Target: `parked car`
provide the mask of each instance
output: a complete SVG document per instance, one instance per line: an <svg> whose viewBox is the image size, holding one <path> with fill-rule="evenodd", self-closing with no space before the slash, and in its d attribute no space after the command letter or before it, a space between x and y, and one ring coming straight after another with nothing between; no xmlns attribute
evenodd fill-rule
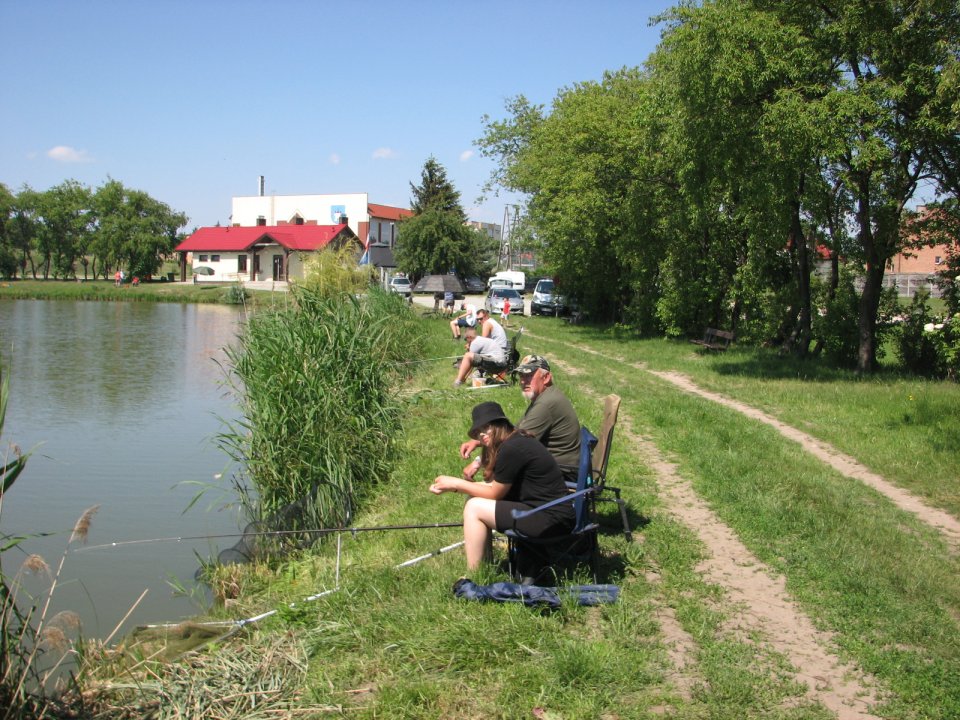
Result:
<svg viewBox="0 0 960 720"><path fill-rule="evenodd" d="M476 276L468 276L464 281L466 292L473 294L484 293L486 289L486 285L480 277Z"/></svg>
<svg viewBox="0 0 960 720"><path fill-rule="evenodd" d="M408 278L398 276L391 279L389 283L389 287L392 292L397 293L408 299L412 297L412 287Z"/></svg>
<svg viewBox="0 0 960 720"><path fill-rule="evenodd" d="M538 315L542 314L557 315L562 313L561 297L555 294L555 286L552 280L543 278L538 281L534 289L531 305L531 315Z"/></svg>
<svg viewBox="0 0 960 720"><path fill-rule="evenodd" d="M486 298L484 305L491 315L501 313L504 299L509 299L510 309L510 314L523 315L525 310L524 300L520 293L516 290L510 288L492 287Z"/></svg>

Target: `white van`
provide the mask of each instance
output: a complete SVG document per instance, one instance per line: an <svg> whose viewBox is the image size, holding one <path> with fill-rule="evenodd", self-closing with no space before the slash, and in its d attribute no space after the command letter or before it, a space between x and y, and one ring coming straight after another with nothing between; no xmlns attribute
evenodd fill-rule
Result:
<svg viewBox="0 0 960 720"><path fill-rule="evenodd" d="M488 290L495 286L511 288L523 294L525 287L525 274L520 271L500 271L489 278L487 284Z"/></svg>

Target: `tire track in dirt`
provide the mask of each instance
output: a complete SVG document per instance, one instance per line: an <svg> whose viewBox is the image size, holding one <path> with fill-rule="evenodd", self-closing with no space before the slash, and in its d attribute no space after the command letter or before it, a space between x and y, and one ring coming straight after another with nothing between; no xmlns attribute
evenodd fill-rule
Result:
<svg viewBox="0 0 960 720"><path fill-rule="evenodd" d="M630 364L635 368L643 370L671 383L681 389L735 410L746 416L771 426L787 438L799 444L808 452L843 475L863 483L884 495L898 507L913 514L925 523L937 529L955 552L960 551L960 520L943 511L928 505L916 495L894 485L830 445L751 406L720 394L699 387L688 377L680 373L650 370L637 364Z"/></svg>
<svg viewBox="0 0 960 720"><path fill-rule="evenodd" d="M827 443L791 426L756 408L718 393L699 387L687 376L677 372L651 370L642 363L632 363L622 358L609 356L582 345L553 340L587 353L624 364L662 379L687 392L710 400L771 426L787 438L797 443L807 452L845 476L863 483L885 496L900 509L910 513L939 532L954 553L960 552L960 520L944 511L933 507L917 496L893 484ZM538 337L530 333L525 333L531 338Z"/></svg>
<svg viewBox="0 0 960 720"><path fill-rule="evenodd" d="M666 510L701 540L709 557L697 569L707 581L722 586L737 610L730 626L743 636L750 636L757 630L774 650L790 660L795 669L795 678L807 687L806 697L825 706L841 720L867 720L878 717L869 712L870 705L876 703L875 680L855 667L845 663L827 649L835 644L833 633L819 630L792 599L786 588L785 579L763 563L740 541L735 532L714 513L679 473L675 464L668 461L653 442L633 431L635 423L628 410L622 407L622 433L654 472ZM668 637L668 652L680 678L693 667L689 659L697 645L682 629L669 612L660 622ZM572 375L582 374L583 370L561 360L557 365ZM592 349L576 346L580 350L605 357ZM681 692L689 692L689 684L681 683Z"/></svg>
<svg viewBox="0 0 960 720"><path fill-rule="evenodd" d="M807 688L805 697L826 707L841 720L880 720L868 710L877 700L874 679L854 666L844 663L828 649L835 644L833 633L818 630L789 595L784 578L763 563L740 541L735 532L714 513L679 473L676 465L668 461L653 441L634 432L635 423L628 410L621 405L621 433L653 471L666 510L701 540L709 556L697 569L707 581L724 588L735 609L730 626L741 638L760 634L773 650L787 658L793 666L795 678ZM668 654L677 671L676 680L685 675L695 664L688 658L696 651L693 639L681 629L672 614L668 613L660 619L667 638ZM554 360L554 364L572 375L582 374L582 370L564 361ZM680 681L678 690L689 693L690 684Z"/></svg>

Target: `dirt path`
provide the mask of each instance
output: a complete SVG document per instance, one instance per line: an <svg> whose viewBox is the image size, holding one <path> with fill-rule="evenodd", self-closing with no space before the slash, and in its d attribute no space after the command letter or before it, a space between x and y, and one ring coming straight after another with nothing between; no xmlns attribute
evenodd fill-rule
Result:
<svg viewBox="0 0 960 720"><path fill-rule="evenodd" d="M736 610L729 629L741 638L762 636L772 649L790 660L794 667L796 679L807 687L806 698L827 707L840 720L874 720L868 708L878 701L872 689L874 681L855 667L842 663L829 649L833 644L833 634L817 630L787 592L784 579L752 554L729 527L713 512L679 473L676 466L667 460L652 441L637 434L628 408L622 408L618 431L652 469L666 510L699 537L710 557L698 568L707 581L723 588ZM670 659L676 671L672 676L682 695L689 692L691 672L695 674L695 644L667 609L660 617L662 630ZM561 361L554 363L570 375L581 374L581 369Z"/></svg>
<svg viewBox="0 0 960 720"><path fill-rule="evenodd" d="M778 420L759 410L736 400L699 387L688 377L680 373L652 371L637 363L631 366L646 371L677 386L685 391L716 402L773 427L785 437L798 443L807 451L842 474L865 484L884 495L900 508L915 515L922 521L940 531L955 552L960 551L960 520L941 510L931 507L915 495L890 483L855 460L828 444Z"/></svg>
<svg viewBox="0 0 960 720"><path fill-rule="evenodd" d="M932 507L915 495L894 485L827 443L812 436L744 403L702 388L682 373L650 370L642 363L631 363L621 358L611 357L585 346L570 344L579 350L611 360L622 362L638 370L649 373L687 392L736 410L744 415L773 427L785 437L800 444L802 448L842 474L865 484L882 494L898 507L914 515L924 523L938 530L954 552L960 552L960 520L942 510ZM528 332L528 337L537 337Z"/></svg>

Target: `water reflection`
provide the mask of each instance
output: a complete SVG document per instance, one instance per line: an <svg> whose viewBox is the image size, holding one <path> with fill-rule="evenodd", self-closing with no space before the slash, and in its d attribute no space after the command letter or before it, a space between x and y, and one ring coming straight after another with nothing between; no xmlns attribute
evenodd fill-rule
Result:
<svg viewBox="0 0 960 720"><path fill-rule="evenodd" d="M63 551L73 525L87 506L101 505L88 537L90 545L135 539L221 534L235 531L240 526L235 511L216 511L230 500L228 458L212 443L223 419L236 416L233 400L222 387L223 348L233 341L240 321L237 309L215 306L161 304L43 301L1 301L0 306L0 347L12 386L3 441L36 450L20 479L4 499L0 521L4 534L59 532L56 537L30 541L23 551L41 553L53 566ZM197 565L195 553L206 555L217 549L211 542L159 542L68 554L54 609L72 609L83 616L85 635L102 637L112 629L145 587L150 592L128 623L174 620L193 613L196 607L183 598L173 598L168 580L174 576L188 583ZM217 489L188 513L183 512L201 485ZM10 572L15 556L7 552L5 571ZM37 581L29 587L38 593L44 586Z"/></svg>

